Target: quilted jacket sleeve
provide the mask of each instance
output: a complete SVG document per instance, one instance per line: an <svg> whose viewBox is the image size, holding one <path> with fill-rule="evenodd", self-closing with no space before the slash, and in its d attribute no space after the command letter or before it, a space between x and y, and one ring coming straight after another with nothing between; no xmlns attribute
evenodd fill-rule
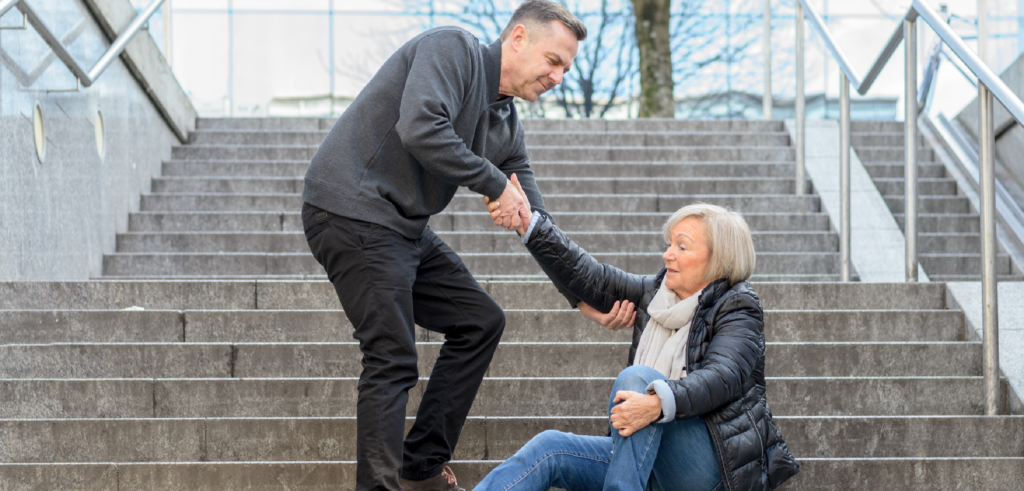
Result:
<svg viewBox="0 0 1024 491"><path fill-rule="evenodd" d="M760 305L753 296L741 293L727 296L713 309L707 323L712 336L702 366L681 379L666 381L676 397L676 419L683 419L705 414L721 407L743 396L747 385L753 375L762 352L763 326L763 313Z"/></svg>
<svg viewBox="0 0 1024 491"><path fill-rule="evenodd" d="M609 312L616 300L629 300L640 307L642 298L652 280L644 276L625 272L613 266L600 263L566 236L548 217L541 215L526 243L528 249L535 259L556 283L580 300L603 312Z"/></svg>

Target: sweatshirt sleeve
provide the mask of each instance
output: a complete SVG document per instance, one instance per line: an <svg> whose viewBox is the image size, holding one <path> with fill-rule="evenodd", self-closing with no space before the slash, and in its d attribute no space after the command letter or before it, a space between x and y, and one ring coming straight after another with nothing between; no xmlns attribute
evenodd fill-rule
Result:
<svg viewBox="0 0 1024 491"><path fill-rule="evenodd" d="M474 61L478 54L467 37L455 31L442 31L422 39L413 54L401 101L396 131L405 149L429 172L441 180L455 185L468 187L471 191L485 195L493 200L498 199L506 186L506 177L494 164L472 152L453 128L452 121L463 106L469 84L473 83L475 72L484 68Z"/></svg>
<svg viewBox="0 0 1024 491"><path fill-rule="evenodd" d="M554 220L546 209L543 197L536 182L535 175L531 167L524 136L525 132L521 123L517 121L518 130L516 134L510 154L499 167L504 174L510 178L515 173L530 203L532 210L540 213L553 222Z"/></svg>

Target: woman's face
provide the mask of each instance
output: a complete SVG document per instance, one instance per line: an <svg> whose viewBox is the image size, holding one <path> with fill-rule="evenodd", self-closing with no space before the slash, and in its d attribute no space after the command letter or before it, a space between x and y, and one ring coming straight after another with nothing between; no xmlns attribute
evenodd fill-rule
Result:
<svg viewBox="0 0 1024 491"><path fill-rule="evenodd" d="M682 299L689 297L701 291L710 282L704 279L708 264L710 252L707 246L705 227L702 221L696 217L687 217L675 225L670 232L671 243L663 256L667 272L663 283Z"/></svg>

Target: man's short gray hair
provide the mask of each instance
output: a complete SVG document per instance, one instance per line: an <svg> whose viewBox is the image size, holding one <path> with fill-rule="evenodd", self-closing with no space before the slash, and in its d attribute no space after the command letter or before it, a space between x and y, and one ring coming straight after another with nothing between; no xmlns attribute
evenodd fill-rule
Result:
<svg viewBox="0 0 1024 491"><path fill-rule="evenodd" d="M670 217L663 227L663 233L665 242L671 244L671 230L681 221L689 217L699 218L704 224L709 257L705 280L710 281L726 278L732 284L747 280L754 271L756 259L751 233L745 220L740 214L715 205L703 203L696 203L681 208Z"/></svg>
<svg viewBox="0 0 1024 491"><path fill-rule="evenodd" d="M578 41L583 41L587 36L587 27L567 9L563 5L546 0L526 0L516 9L507 25L503 30L500 36L501 41L505 41L516 25L534 23L545 25L552 21L559 21L573 33Z"/></svg>

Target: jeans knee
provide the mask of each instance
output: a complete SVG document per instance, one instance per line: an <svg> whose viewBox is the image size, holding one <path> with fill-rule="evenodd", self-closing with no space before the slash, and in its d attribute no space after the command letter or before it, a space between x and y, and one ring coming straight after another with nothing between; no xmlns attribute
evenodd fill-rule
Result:
<svg viewBox="0 0 1024 491"><path fill-rule="evenodd" d="M633 365L621 371L616 379L614 389L615 391L628 390L639 392L643 392L652 381L666 378L663 374L650 367L642 365Z"/></svg>

